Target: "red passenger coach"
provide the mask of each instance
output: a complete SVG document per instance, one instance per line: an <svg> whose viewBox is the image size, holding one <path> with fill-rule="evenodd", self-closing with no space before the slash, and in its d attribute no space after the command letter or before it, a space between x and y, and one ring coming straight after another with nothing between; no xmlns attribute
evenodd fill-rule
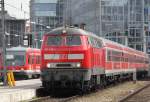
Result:
<svg viewBox="0 0 150 102"><path fill-rule="evenodd" d="M48 33L44 35L43 40L41 51L42 55L42 83L45 88L50 89L56 87L78 88L84 90L91 89L89 88L94 87L100 85L100 86L115 80L119 80L121 78L126 77L130 77L132 76L134 72L138 72L139 75L146 75L149 67L149 62L148 55L142 52L133 49L114 42L105 39L97 36L96 35L81 29L77 28L65 27L67 28L61 27L56 29L55 29Z"/></svg>
<svg viewBox="0 0 150 102"><path fill-rule="evenodd" d="M14 73L16 77L31 78L36 78L40 76L41 64L41 53L40 49L33 48L19 47L11 47L13 48L8 48L7 50L6 57L6 61L7 69L9 70L13 70Z"/></svg>

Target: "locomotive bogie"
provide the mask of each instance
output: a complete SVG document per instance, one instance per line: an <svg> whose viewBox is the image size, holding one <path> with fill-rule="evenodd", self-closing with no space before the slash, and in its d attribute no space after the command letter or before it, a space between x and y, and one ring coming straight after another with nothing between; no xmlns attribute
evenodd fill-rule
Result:
<svg viewBox="0 0 150 102"><path fill-rule="evenodd" d="M91 72L89 70L83 69L73 68L75 69L57 69L53 68L55 69L47 69L42 71L42 76L41 74L42 80L43 84L44 83L48 82L46 83L54 83L58 85L54 85L53 87L65 88L69 87L71 88L76 87L80 88L79 87L81 88L81 84L86 81L89 81L91 77ZM47 85L49 86L45 86L48 87L52 87L51 85ZM58 82L59 84L57 84Z"/></svg>

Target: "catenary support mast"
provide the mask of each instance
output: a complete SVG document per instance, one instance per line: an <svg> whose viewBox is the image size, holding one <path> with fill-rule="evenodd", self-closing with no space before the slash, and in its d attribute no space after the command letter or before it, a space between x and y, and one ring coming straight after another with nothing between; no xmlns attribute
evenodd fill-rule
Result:
<svg viewBox="0 0 150 102"><path fill-rule="evenodd" d="M1 32L2 36L2 42L3 56L3 76L4 80L3 81L4 85L7 85L7 74L6 63L5 59L6 53L6 45L5 40L6 42L5 29L5 11L4 0L1 0L1 13L2 19L1 20L2 30L2 34Z"/></svg>

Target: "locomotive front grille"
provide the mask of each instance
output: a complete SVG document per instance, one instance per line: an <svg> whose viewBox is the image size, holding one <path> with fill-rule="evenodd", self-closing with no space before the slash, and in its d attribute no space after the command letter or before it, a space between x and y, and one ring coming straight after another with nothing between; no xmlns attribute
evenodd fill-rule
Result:
<svg viewBox="0 0 150 102"><path fill-rule="evenodd" d="M78 67L78 69L81 65L81 63L79 62L75 62L69 63L71 62L67 63L47 63L47 68L74 68Z"/></svg>
<svg viewBox="0 0 150 102"><path fill-rule="evenodd" d="M71 64L56 64L57 67L71 67Z"/></svg>

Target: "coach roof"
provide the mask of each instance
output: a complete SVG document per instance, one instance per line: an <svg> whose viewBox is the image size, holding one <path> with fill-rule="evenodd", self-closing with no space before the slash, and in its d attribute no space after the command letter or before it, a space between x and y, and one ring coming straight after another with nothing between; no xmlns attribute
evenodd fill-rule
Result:
<svg viewBox="0 0 150 102"><path fill-rule="evenodd" d="M18 47L7 48L6 50L9 51L25 51L29 48L25 47L18 46Z"/></svg>
<svg viewBox="0 0 150 102"><path fill-rule="evenodd" d="M37 50L35 49L40 50L36 48L25 47L19 46L17 47L7 48L6 51L26 51L31 49L32 51L32 49Z"/></svg>

